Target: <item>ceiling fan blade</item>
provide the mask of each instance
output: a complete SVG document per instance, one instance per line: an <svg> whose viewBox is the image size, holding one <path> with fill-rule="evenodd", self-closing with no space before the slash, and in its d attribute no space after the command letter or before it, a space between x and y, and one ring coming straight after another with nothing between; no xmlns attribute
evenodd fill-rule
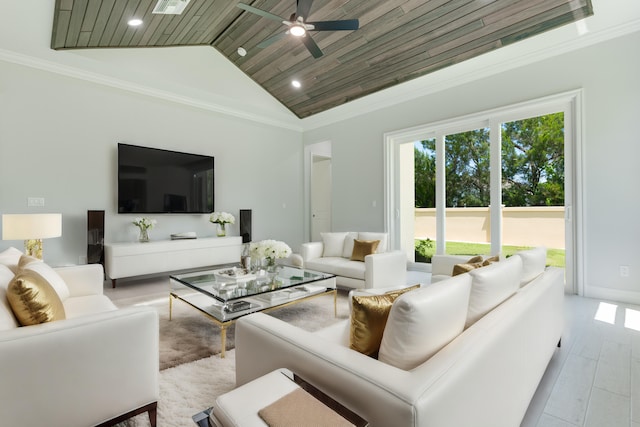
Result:
<svg viewBox="0 0 640 427"><path fill-rule="evenodd" d="M237 6L238 7L244 10L258 15L267 18L283 23L283 22L287 20L276 15L271 13L251 6L243 3L238 3Z"/></svg>
<svg viewBox="0 0 640 427"><path fill-rule="evenodd" d="M308 33L303 38L302 36L302 41L314 58L318 58L324 55L323 54L323 53L319 47L311 37Z"/></svg>
<svg viewBox="0 0 640 427"><path fill-rule="evenodd" d="M296 17L302 17L306 21L307 18L310 12L311 7L313 0L298 0L297 3Z"/></svg>
<svg viewBox="0 0 640 427"><path fill-rule="evenodd" d="M312 31L327 31L350 30L357 30L359 27L359 19L352 19L348 20L327 21L311 22L306 23L314 26L314 28Z"/></svg>
<svg viewBox="0 0 640 427"><path fill-rule="evenodd" d="M256 47L262 49L267 47L279 40L280 40L286 36L287 34L286 32L282 32L275 35L264 40L260 43Z"/></svg>

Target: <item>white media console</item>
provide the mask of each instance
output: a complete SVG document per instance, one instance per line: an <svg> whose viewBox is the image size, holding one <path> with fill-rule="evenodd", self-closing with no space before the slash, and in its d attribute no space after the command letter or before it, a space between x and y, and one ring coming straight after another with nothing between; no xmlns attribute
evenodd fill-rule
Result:
<svg viewBox="0 0 640 427"><path fill-rule="evenodd" d="M242 247L242 238L238 236L231 236L227 237L220 237L189 239L154 241L143 243L119 243L105 244L105 269L108 276L112 281L112 286L116 287L116 280L122 278L205 267L236 262L240 262Z"/></svg>

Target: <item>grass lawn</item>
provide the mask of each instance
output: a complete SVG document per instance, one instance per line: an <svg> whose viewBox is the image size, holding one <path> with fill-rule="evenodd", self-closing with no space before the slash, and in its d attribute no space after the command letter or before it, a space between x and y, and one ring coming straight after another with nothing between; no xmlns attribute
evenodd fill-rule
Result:
<svg viewBox="0 0 640 427"><path fill-rule="evenodd" d="M458 242L446 242L446 253L454 255L468 255L472 256L480 254L483 255L490 255L490 244ZM551 266L565 267L565 249L551 249L547 248L547 264ZM428 247L424 240L415 240L416 251L423 255L430 261L431 257L436 252L436 242L432 241L431 247ZM503 246L502 251L502 256L509 256L519 251L532 248L525 246Z"/></svg>

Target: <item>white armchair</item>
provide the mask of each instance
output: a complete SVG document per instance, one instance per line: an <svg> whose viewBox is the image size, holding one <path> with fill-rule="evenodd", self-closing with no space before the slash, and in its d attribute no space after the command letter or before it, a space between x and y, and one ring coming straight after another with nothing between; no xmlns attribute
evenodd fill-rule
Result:
<svg viewBox="0 0 640 427"><path fill-rule="evenodd" d="M407 263L407 258L405 253L401 251L388 250L388 233L360 232L335 232L333 233L322 233L322 241L303 243L301 247L301 255L304 268L319 271L336 275L336 282L338 286L350 288L375 288L406 285ZM367 241L378 240L379 243L375 253L364 256L364 261L356 261L351 259L355 240Z"/></svg>
<svg viewBox="0 0 640 427"><path fill-rule="evenodd" d="M156 425L156 412L159 389L158 381L159 361L158 314L153 308L141 307L118 309L103 293L103 271L101 265L86 265L53 269L66 283L70 294L63 302L67 319L29 326L17 326L5 295L8 283L13 278L12 265L0 264L0 329L0 415L3 425L22 426L64 426L68 427L109 426L139 413L148 412L152 427Z"/></svg>

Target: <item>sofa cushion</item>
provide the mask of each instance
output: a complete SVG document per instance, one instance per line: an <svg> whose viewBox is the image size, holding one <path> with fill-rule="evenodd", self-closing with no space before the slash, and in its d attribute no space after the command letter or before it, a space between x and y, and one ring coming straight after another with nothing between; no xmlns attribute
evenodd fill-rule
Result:
<svg viewBox="0 0 640 427"><path fill-rule="evenodd" d="M324 257L311 260L305 262L305 268L307 269L319 271L339 276L362 280L365 280L365 263L357 261L353 261L340 257Z"/></svg>
<svg viewBox="0 0 640 427"><path fill-rule="evenodd" d="M470 275L459 275L459 276L427 286L398 298L391 309L382 338L378 360L405 370L410 370L421 364L445 346L463 331L466 319L472 279Z"/></svg>
<svg viewBox="0 0 640 427"><path fill-rule="evenodd" d="M376 253L376 250L379 245L380 241L378 240L368 241L355 239L352 253L350 259L354 261L360 261L364 262L365 256Z"/></svg>
<svg viewBox="0 0 640 427"><path fill-rule="evenodd" d="M321 238L323 242L323 257L342 257L345 239L347 232L326 232L321 234Z"/></svg>
<svg viewBox="0 0 640 427"><path fill-rule="evenodd" d="M419 284L408 288L404 288L377 295L353 295L351 303L350 348L372 357L377 357L388 316L394 301L401 295L412 290L419 289Z"/></svg>
<svg viewBox="0 0 640 427"><path fill-rule="evenodd" d="M521 285L522 287L532 281L544 272L546 265L547 250L544 246L528 250L520 251L515 254L521 258L523 263L523 269Z"/></svg>
<svg viewBox="0 0 640 427"><path fill-rule="evenodd" d="M51 285L63 303L70 295L69 289L64 281L56 271L44 262L38 260L35 262L29 262L19 271L22 272L28 271L32 272Z"/></svg>
<svg viewBox="0 0 640 427"><path fill-rule="evenodd" d="M388 251L388 234L383 232L358 232L358 240L379 240L380 242L377 249L376 253L384 253Z"/></svg>
<svg viewBox="0 0 640 427"><path fill-rule="evenodd" d="M345 258L350 258L352 254L354 245L354 241L358 238L358 233L354 232L348 232L345 238L342 256Z"/></svg>
<svg viewBox="0 0 640 427"><path fill-rule="evenodd" d="M14 274L17 272L19 260L23 253L14 247L11 247L1 252L0 253L0 264L7 266Z"/></svg>
<svg viewBox="0 0 640 427"><path fill-rule="evenodd" d="M6 292L8 286L15 274L5 265L0 264L0 331L5 330L13 329L19 326L19 325L8 302Z"/></svg>
<svg viewBox="0 0 640 427"><path fill-rule="evenodd" d="M14 314L21 325L25 326L66 319L63 305L61 300L53 286L34 271L23 269L10 282L7 289L7 299L11 307Z"/></svg>
<svg viewBox="0 0 640 427"><path fill-rule="evenodd" d="M466 323L465 326L466 329L498 305L515 293L519 288L522 275L522 261L520 257L511 257L506 260L501 262L492 264L483 268L473 270L468 273L472 278L472 284Z"/></svg>
<svg viewBox="0 0 640 427"><path fill-rule="evenodd" d="M470 271L477 268L484 266L483 261L483 257L479 255L471 258L465 263L454 264L452 272L452 276L456 276Z"/></svg>

